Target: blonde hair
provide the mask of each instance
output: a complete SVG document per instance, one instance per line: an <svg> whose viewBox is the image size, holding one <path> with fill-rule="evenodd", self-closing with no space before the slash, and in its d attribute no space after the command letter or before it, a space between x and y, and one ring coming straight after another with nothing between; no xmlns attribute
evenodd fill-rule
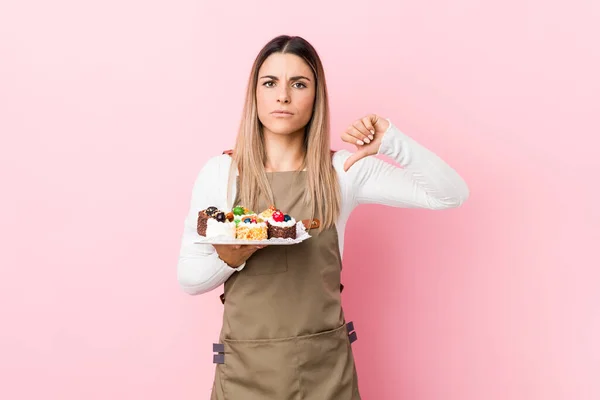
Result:
<svg viewBox="0 0 600 400"><path fill-rule="evenodd" d="M259 70L265 60L273 53L293 54L302 58L312 69L316 82L316 90L313 111L311 118L305 127L304 146L305 153L304 166L307 171L307 186L304 199L312 211L312 217L319 215L321 219L320 230L334 226L340 212L340 191L336 173L333 166L330 145L329 103L324 71L320 58L312 45L302 38L283 35L273 39L261 49L252 66L246 93L246 99L233 156L232 167L230 171L228 189L228 199L230 204L235 199L230 199L232 185L236 177L236 165L239 172L239 182L238 193L241 204L253 210L258 206L260 197L264 196L269 205L275 203L265 169L266 154L261 122L258 117L256 95ZM320 200L317 207L316 199Z"/></svg>

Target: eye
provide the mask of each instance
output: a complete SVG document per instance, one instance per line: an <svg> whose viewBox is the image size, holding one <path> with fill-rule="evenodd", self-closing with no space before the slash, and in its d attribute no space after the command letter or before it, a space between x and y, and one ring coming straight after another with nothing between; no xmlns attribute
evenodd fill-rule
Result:
<svg viewBox="0 0 600 400"><path fill-rule="evenodd" d="M301 85L300 89L301 88L305 88L308 87L303 83L301 82L297 82L293 85Z"/></svg>
<svg viewBox="0 0 600 400"><path fill-rule="evenodd" d="M273 84L276 82L272 81L268 81L264 83L263 82L263 86L267 87L269 88L273 86L269 86L269 84Z"/></svg>

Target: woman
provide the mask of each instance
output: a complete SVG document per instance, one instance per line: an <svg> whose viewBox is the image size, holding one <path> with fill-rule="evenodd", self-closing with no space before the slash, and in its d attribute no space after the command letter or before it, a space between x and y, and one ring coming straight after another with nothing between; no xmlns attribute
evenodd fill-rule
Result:
<svg viewBox="0 0 600 400"><path fill-rule="evenodd" d="M258 54L251 72L241 124L234 151L210 159L199 173L194 185L189 213L186 219L178 267L178 280L188 294L206 293L224 284L224 312L220 343L214 345L216 369L211 399L243 400L330 399L360 399L351 345L356 335L345 321L341 303L340 277L345 225L353 209L359 204L374 203L397 207L444 209L460 206L469 196L467 185L455 171L437 156L400 131L387 119L373 113L355 121L342 136L343 141L356 145L356 152L330 151L328 99L324 72L317 51L301 37L279 36L270 41ZM225 210L239 204L253 210L263 210L272 205L301 220L308 220L311 238L299 244L287 246L244 246L195 244L198 212L210 206ZM401 169L372 156L382 153L397 161Z"/></svg>

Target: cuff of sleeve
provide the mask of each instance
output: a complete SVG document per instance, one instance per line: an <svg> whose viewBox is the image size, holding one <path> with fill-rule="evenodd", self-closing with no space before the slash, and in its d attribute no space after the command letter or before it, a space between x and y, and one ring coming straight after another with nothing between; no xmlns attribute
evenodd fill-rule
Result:
<svg viewBox="0 0 600 400"><path fill-rule="evenodd" d="M234 268L233 268L234 270L239 272L240 271L245 267L246 263L244 261L244 263L239 266L240 267Z"/></svg>
<svg viewBox="0 0 600 400"><path fill-rule="evenodd" d="M239 266L234 268L229 265L219 257L217 253L215 251L215 254L217 258L220 262L224 268L235 271L239 272L240 271L244 268L246 264L245 262L243 263Z"/></svg>
<svg viewBox="0 0 600 400"><path fill-rule="evenodd" d="M385 118L389 123L388 129L384 132L379 150L378 150L377 155L384 155L390 157L400 164L401 167L405 167L411 163L411 158L410 143L413 142L411 138L398 129L391 121L392 120Z"/></svg>
<svg viewBox="0 0 600 400"><path fill-rule="evenodd" d="M383 132L382 140L381 144L378 150L377 155L385 155L389 156L392 148L393 148L392 142L393 140L391 131L397 130L389 118L385 118L389 123L388 127L384 133Z"/></svg>

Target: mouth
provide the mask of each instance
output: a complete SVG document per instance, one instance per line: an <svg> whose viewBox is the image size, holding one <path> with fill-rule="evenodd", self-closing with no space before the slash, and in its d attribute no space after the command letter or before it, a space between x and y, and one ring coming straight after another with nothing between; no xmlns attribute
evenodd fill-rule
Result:
<svg viewBox="0 0 600 400"><path fill-rule="evenodd" d="M273 111L271 114L275 116L291 116L294 114L289 111L283 110L275 110L277 111Z"/></svg>

